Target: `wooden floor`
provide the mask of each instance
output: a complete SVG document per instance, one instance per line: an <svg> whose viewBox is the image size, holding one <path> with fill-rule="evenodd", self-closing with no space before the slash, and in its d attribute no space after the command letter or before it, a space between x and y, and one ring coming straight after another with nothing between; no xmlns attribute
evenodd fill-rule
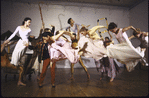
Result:
<svg viewBox="0 0 149 98"><path fill-rule="evenodd" d="M16 77L16 81L13 77L13 75L8 75L7 78L7 82L5 82L5 78L2 72L1 73L1 96L6 97L101 97L122 96L147 96L149 92L148 91L148 70L136 69L135 70L131 72L127 72L125 68L121 68L121 73L119 73L113 82L109 82L109 78L104 77L103 80L99 80L100 76L96 69L95 68L89 69L88 67L88 71L90 74L90 79L88 82L86 74L82 68L76 68L74 72L74 76L75 80L73 81L69 80L70 76L70 69L58 69L60 68L56 69L56 81L55 83L56 87L54 88L51 87L50 74L50 69L48 69L44 82L43 88L39 88L37 82L37 73L32 75L32 79L27 81L27 86L17 86L18 74Z"/></svg>

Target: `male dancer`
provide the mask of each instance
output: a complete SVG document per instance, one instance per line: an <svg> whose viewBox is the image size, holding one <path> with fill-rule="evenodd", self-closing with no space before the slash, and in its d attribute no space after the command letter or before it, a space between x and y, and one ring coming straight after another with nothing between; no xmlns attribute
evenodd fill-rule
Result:
<svg viewBox="0 0 149 98"><path fill-rule="evenodd" d="M49 38L49 34L51 34L53 33L45 32L42 34L43 42L43 43L41 47L41 54L40 55L43 61L43 66L42 71L40 75L40 80L38 77L39 82L38 83L39 87L42 87L43 85L43 81L45 77L47 69L50 63L50 60L49 51L48 51L50 47L48 40ZM55 69L56 63L53 63L52 67L51 68L51 79L52 87L55 87L55 83L54 85L55 81Z"/></svg>

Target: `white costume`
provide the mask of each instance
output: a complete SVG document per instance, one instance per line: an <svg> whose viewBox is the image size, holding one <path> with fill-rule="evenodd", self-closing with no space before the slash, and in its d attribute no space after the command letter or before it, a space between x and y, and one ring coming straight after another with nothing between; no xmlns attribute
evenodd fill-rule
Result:
<svg viewBox="0 0 149 98"><path fill-rule="evenodd" d="M23 44L28 43L28 37L31 31L30 27L28 30L22 30L20 26L18 26L14 32L8 39L9 40L11 40L19 31L19 34L21 38L21 40L20 38L16 45L12 54L12 58L10 63L16 65L18 65L18 61L19 61L21 56L22 56L26 49L25 50L26 46Z"/></svg>
<svg viewBox="0 0 149 98"><path fill-rule="evenodd" d="M65 29L68 30L66 29L70 28L70 31L76 33L76 35L78 31L77 27L78 26L76 25L81 26L81 24L75 23L74 23L73 27L69 26Z"/></svg>
<svg viewBox="0 0 149 98"><path fill-rule="evenodd" d="M129 40L127 35L126 32L122 32L122 28L121 28L118 33L119 34L115 34L116 37L120 44L111 45L107 46L107 53L108 57L111 57L116 59L122 63L126 65L126 67L129 72L132 71L139 61L139 59L140 59L145 55L143 55L135 48L133 46Z"/></svg>

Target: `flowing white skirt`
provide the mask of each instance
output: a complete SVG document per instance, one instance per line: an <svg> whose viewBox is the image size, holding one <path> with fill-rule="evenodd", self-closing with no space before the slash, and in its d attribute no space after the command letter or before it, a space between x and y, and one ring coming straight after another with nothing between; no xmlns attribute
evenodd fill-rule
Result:
<svg viewBox="0 0 149 98"><path fill-rule="evenodd" d="M83 52L82 56L84 56L88 58L93 58L97 61L101 59L102 57L106 57L106 49L103 44L103 41L101 40L93 40L84 36L82 37L81 37L78 43L78 47L82 49L83 48L85 43L87 43L87 45L84 52Z"/></svg>
<svg viewBox="0 0 149 98"><path fill-rule="evenodd" d="M108 46L107 47L107 53L108 57L111 57L116 59L120 62L126 65L126 67L129 72L132 71L139 61L144 55L144 54L137 50L138 48L137 49L133 47L131 43L127 42L119 44L112 45L112 44Z"/></svg>

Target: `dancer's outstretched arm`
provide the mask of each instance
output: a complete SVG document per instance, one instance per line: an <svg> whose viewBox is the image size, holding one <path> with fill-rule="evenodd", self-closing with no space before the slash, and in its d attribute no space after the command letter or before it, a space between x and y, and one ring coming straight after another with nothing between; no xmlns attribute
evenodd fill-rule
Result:
<svg viewBox="0 0 149 98"><path fill-rule="evenodd" d="M124 32L130 29L134 30L136 33L140 33L136 30L137 29L132 26L129 26L124 28L123 27L122 32Z"/></svg>
<svg viewBox="0 0 149 98"><path fill-rule="evenodd" d="M70 35L71 35L72 32L70 32L62 30L63 31L59 31L59 34L56 35L52 37L53 41L58 40L58 38L62 36L63 34Z"/></svg>

